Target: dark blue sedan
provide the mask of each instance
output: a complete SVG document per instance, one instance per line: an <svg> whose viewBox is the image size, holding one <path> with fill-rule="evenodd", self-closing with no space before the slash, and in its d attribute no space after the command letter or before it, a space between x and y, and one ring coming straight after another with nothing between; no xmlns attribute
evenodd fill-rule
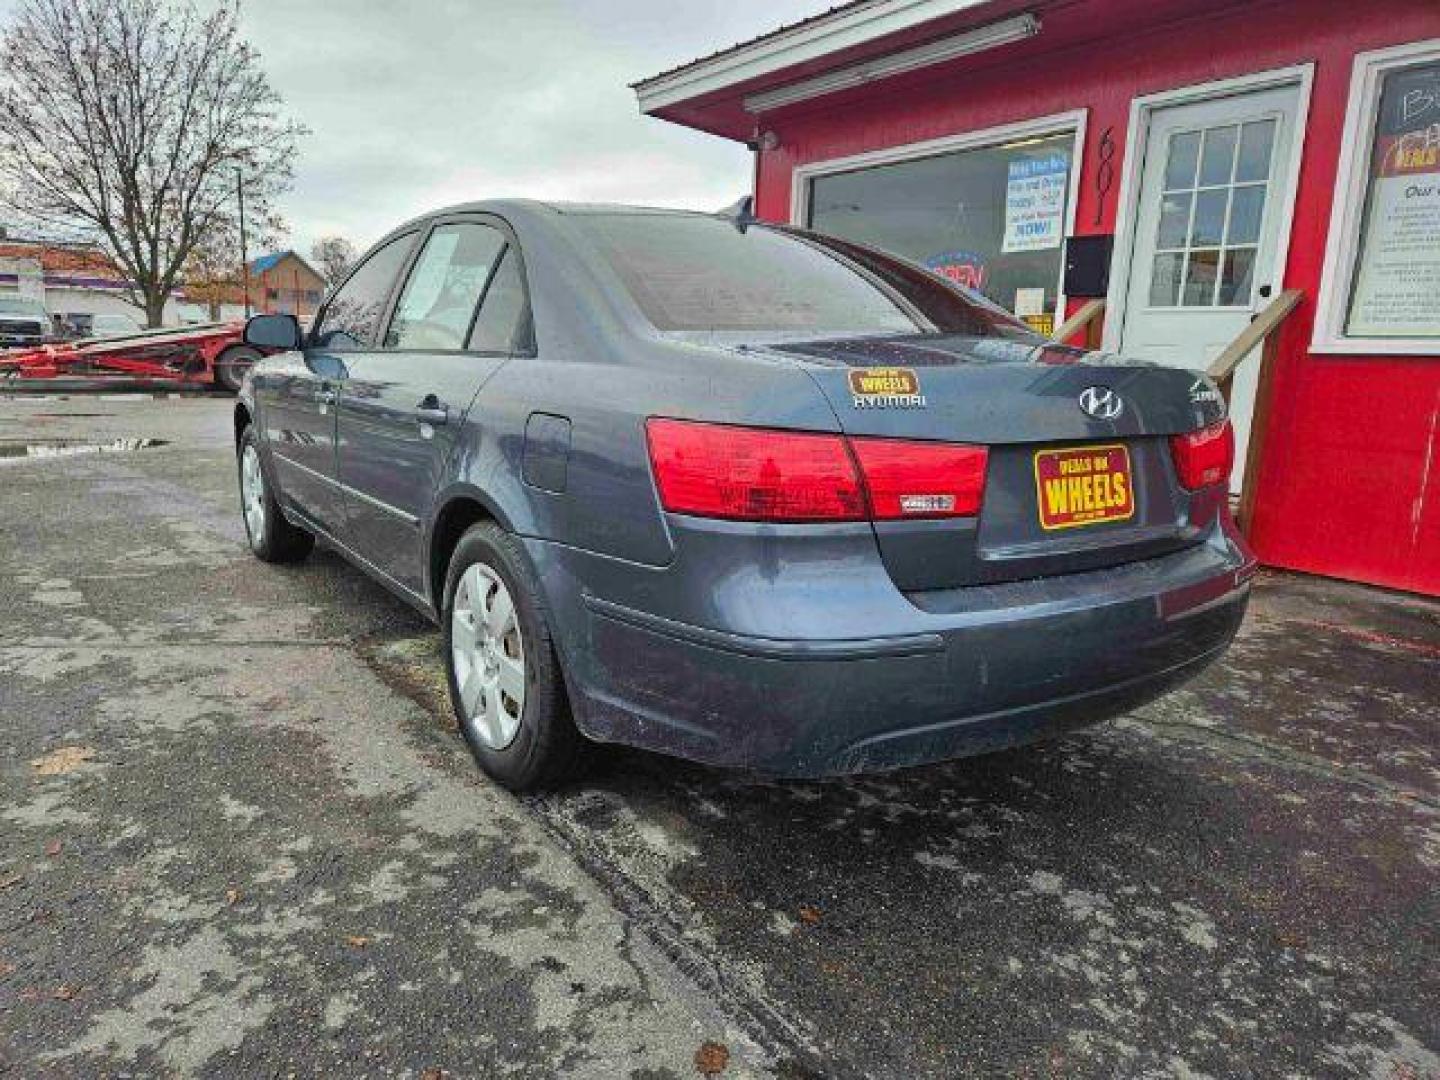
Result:
<svg viewBox="0 0 1440 1080"><path fill-rule="evenodd" d="M505 201L464 206L407 223L380 242L331 296L306 333L289 315L256 316L246 341L274 352L248 376L234 413L243 514L253 553L268 562L304 558L318 537L443 626L453 708L483 770L515 790L553 783L572 772L591 741L619 743L791 777L898 767L1021 744L1127 711L1193 675L1225 649L1242 619L1254 563L1227 510L1233 440L1221 397L1203 375L1055 346L980 297L905 261L849 242L727 215Z"/></svg>

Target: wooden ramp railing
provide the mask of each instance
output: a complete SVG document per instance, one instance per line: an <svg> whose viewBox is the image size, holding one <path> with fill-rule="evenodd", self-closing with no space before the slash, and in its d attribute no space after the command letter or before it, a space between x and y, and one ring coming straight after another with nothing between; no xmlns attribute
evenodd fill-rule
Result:
<svg viewBox="0 0 1440 1080"><path fill-rule="evenodd" d="M1250 426L1237 520L1242 530L1248 531L1252 522L1259 467L1269 422L1275 361L1278 345L1278 331L1303 297L1299 290L1284 290L1270 302L1212 362L1207 373L1216 383L1229 403L1235 374L1241 364L1259 345L1261 349L1257 386Z"/></svg>
<svg viewBox="0 0 1440 1080"><path fill-rule="evenodd" d="M1085 336L1083 344L1086 349L1098 349L1100 345L1100 333L1106 304L1103 299L1092 299L1085 303L1053 333L1052 340L1058 343L1066 343L1074 336L1084 330Z"/></svg>
<svg viewBox="0 0 1440 1080"><path fill-rule="evenodd" d="M1209 366L1207 373L1217 384L1228 405L1236 372L1243 361L1260 346L1259 376L1249 434L1237 518L1242 529L1248 530L1252 521L1258 474L1270 415L1275 355L1278 350L1278 331L1303 298L1300 290L1284 290L1262 309ZM1083 332L1082 346L1098 350L1106 305L1104 299L1093 299L1086 302L1053 333L1052 340L1063 344Z"/></svg>

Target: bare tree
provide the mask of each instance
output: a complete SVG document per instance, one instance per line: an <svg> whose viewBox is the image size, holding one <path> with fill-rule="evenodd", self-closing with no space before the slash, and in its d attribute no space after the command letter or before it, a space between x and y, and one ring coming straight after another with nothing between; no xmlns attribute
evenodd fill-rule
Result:
<svg viewBox="0 0 1440 1080"><path fill-rule="evenodd" d="M192 250L186 260L181 279L186 299L206 305L210 319L219 320L224 304L241 304L246 284L237 222L234 218L218 223ZM247 207L248 240L252 251L278 247L287 230L285 222L277 215L252 217ZM259 287L251 273L250 290L253 299Z"/></svg>
<svg viewBox="0 0 1440 1080"><path fill-rule="evenodd" d="M240 187L248 216L265 220L277 195L289 187L294 147L305 129L282 114L280 99L259 68L257 53L240 37L236 3L226 0L211 14L202 14L187 0L23 0L0 40L0 199L22 222L72 237L91 239L103 247L129 281L129 300L144 311L148 325L159 326L166 302L196 248L233 227Z"/></svg>
<svg viewBox="0 0 1440 1080"><path fill-rule="evenodd" d="M318 266L328 286L333 287L343 278L353 264L356 257L356 249L349 240L339 236L330 236L318 239L312 246L311 251L312 259Z"/></svg>

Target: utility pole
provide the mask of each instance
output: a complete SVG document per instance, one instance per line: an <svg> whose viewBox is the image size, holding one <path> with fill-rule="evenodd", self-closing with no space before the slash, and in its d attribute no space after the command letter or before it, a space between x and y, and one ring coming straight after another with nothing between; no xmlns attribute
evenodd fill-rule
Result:
<svg viewBox="0 0 1440 1080"><path fill-rule="evenodd" d="M245 208L243 190L243 174L241 168L237 166L236 171L237 194L239 213L239 233L245 318L249 318L251 314L251 302L249 286L249 274L245 219Z"/></svg>

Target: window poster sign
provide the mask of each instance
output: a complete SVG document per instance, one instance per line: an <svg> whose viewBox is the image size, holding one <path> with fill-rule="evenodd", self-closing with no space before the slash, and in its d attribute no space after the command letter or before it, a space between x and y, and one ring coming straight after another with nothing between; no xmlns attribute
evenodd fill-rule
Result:
<svg viewBox="0 0 1440 1080"><path fill-rule="evenodd" d="M1346 333L1355 337L1440 337L1440 63L1432 63L1386 75L1380 97L1366 205Z"/></svg>
<svg viewBox="0 0 1440 1080"><path fill-rule="evenodd" d="M1063 220L1066 201L1069 164L1068 157L1060 152L1042 156L1020 158L1009 162L1005 207L1005 221L1002 251L1006 253L1059 248L1064 230Z"/></svg>

